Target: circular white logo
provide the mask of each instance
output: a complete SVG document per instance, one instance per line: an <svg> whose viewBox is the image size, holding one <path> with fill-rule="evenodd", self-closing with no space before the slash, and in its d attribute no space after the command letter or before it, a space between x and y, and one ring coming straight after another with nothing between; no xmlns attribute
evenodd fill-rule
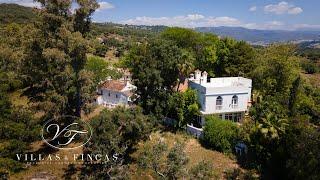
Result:
<svg viewBox="0 0 320 180"><path fill-rule="evenodd" d="M54 148L59 149L73 149L81 147L88 143L92 136L92 128L87 122L83 121L77 117L73 116L59 116L61 117L51 119L46 122L43 127L41 133L42 138L45 143ZM81 142L81 144L76 146L77 147L73 147L67 146L74 142Z"/></svg>

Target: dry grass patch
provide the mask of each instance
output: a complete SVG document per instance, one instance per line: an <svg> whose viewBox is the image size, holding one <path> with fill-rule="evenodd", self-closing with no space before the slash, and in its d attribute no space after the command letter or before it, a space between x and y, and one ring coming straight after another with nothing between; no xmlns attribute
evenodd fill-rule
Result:
<svg viewBox="0 0 320 180"><path fill-rule="evenodd" d="M137 155L143 146L144 143L156 142L160 138L168 144L169 148L173 146L177 142L185 142L185 151L189 159L187 166L188 169L202 161L207 161L213 165L213 170L215 175L217 175L218 179L225 179L224 175L226 171L235 169L240 168L242 172L246 170L241 169L235 160L224 154L219 152L204 148L199 142L198 140L191 137L182 133L175 134L168 132L163 133L159 132L152 133L147 141L148 142L140 142L137 148L138 150L132 155L133 159L138 159ZM139 170L137 163L130 166L130 170L132 175L131 179L152 179L151 172Z"/></svg>
<svg viewBox="0 0 320 180"><path fill-rule="evenodd" d="M21 90L17 90L19 91L15 91L9 94L9 98L13 105L16 106L20 106L27 107L29 102L29 100L26 96L22 96L22 94Z"/></svg>
<svg viewBox="0 0 320 180"><path fill-rule="evenodd" d="M47 145L42 141L37 141L32 143L30 151L34 154L42 154L45 160L40 163L31 164L27 165L27 168L19 173L13 174L10 177L10 179L19 180L26 180L34 178L39 178L40 180L42 176L46 176L50 177L50 174L57 179L77 179L81 169L82 165L82 161L74 161L74 155L79 155L83 153L82 147L74 149L62 150L56 150L52 148ZM93 112L88 115L83 115L83 120L87 121L93 117L99 114L103 109L103 107L97 107ZM54 157L58 154L61 159L57 161L54 160L50 161L48 160L48 156ZM17 104L20 102L16 100L21 95L18 93L14 93L13 100ZM81 143L73 143L68 146L69 148L79 146ZM20 104L27 103L26 101L21 101ZM64 158L67 157L68 159Z"/></svg>
<svg viewBox="0 0 320 180"><path fill-rule="evenodd" d="M231 170L237 168L239 168L239 166L236 161L236 160L232 159L228 156L222 153L204 148L201 145L198 141L198 140L190 138L186 144L186 152L189 158L189 161L188 166L190 167L204 160L210 162L213 166L215 171L220 178L223 178L224 174L227 170Z"/></svg>
<svg viewBox="0 0 320 180"><path fill-rule="evenodd" d="M307 79L314 87L318 87L319 89L320 85L320 73L315 73L317 74L302 74L303 77L307 78Z"/></svg>
<svg viewBox="0 0 320 180"><path fill-rule="evenodd" d="M100 114L101 111L105 109L106 108L102 106L98 106L92 111L94 112L90 112L92 113L85 115L87 114L82 114L82 120L87 121L88 121L94 117Z"/></svg>
<svg viewBox="0 0 320 180"><path fill-rule="evenodd" d="M31 179L40 174L48 174L53 176L57 179L65 179L67 178L76 179L80 172L82 161L74 161L73 158L74 154L82 154L82 148L78 148L69 150L59 150L47 153L41 151L46 151L53 148L49 147L41 141L38 141L32 144L32 152L36 152L33 154L37 154L39 153L43 154L44 160L35 164L30 164L27 169L18 173L11 175L9 179L26 180ZM53 161L48 160L49 156L54 157L59 154L60 160L51 160ZM70 174L69 164L74 164L75 172ZM78 146L80 144L70 144L69 148L70 147Z"/></svg>

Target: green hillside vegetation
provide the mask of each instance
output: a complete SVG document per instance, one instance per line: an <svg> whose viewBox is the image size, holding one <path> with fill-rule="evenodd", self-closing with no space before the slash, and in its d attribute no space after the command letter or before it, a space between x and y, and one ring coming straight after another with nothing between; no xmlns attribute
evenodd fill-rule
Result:
<svg viewBox="0 0 320 180"><path fill-rule="evenodd" d="M32 8L28 7L21 6L16 4L10 4L2 3L4 4L0 4L0 24L6 24L14 22L20 24L28 23L32 22L36 20L36 16Z"/></svg>
<svg viewBox="0 0 320 180"><path fill-rule="evenodd" d="M159 27L159 29L157 29L157 26L151 27L150 28L146 27L134 26L124 25L112 23L93 23L92 28L92 32L90 32L94 35L106 34L107 33L113 34L117 34L121 36L131 36L143 38L145 37L149 37L160 31L166 27Z"/></svg>
<svg viewBox="0 0 320 180"><path fill-rule="evenodd" d="M63 115L76 116L88 121L94 129L92 140L78 151L96 154L102 151L107 154L121 153L121 164L107 160L85 162L69 169L60 168L56 179L61 179L60 174L74 172L75 179L127 179L131 172L138 176L137 169L143 178L164 179L183 179L186 173L193 179L210 179L216 176L220 179L255 179L257 173L264 179L320 179L320 129L320 88L310 83L306 77L311 75L314 61L300 55L294 44L276 44L258 49L245 42L229 38L220 38L214 34L197 32L190 29L157 27L153 29L146 26L120 26L112 24L92 25L90 21L92 14L98 7L98 1L90 0L78 5L81 13L69 14L73 6L71 1L36 0L43 3L44 8L36 24L19 24L18 18L8 19L8 23L0 28L0 130L0 172L0 179L14 179L15 174L25 172L39 172L52 172L59 164L52 167L37 165L26 166L15 158L16 153L34 152L34 145L39 138L39 128L46 120ZM197 124L196 117L199 113L200 105L197 100L197 92L190 90L179 92L177 87L196 69L207 71L210 77L242 76L253 79L253 104L243 124L239 126L233 123L208 116L203 142L200 144L197 139L178 138L184 130L186 124ZM97 84L109 76L117 78L115 70L120 67L130 70L132 77L132 82L137 88L134 106L130 108L120 107L110 110L103 110L93 116ZM177 125L169 128L173 133L166 138L160 134L158 138L152 136L156 131L166 135L168 128L163 127L162 120L166 117L176 119ZM234 144L242 142L248 146L248 154L240 157L234 151ZM120 61L119 63L106 62L108 54L111 50ZM237 157L238 162L230 161L223 153L231 157ZM46 149L40 150L46 155L54 153ZM240 174L244 168L250 174ZM13 97L21 92L23 98ZM216 162L218 156L224 163ZM13 13L0 11L5 15ZM233 177L221 177L228 174ZM205 163L200 160L210 160Z"/></svg>

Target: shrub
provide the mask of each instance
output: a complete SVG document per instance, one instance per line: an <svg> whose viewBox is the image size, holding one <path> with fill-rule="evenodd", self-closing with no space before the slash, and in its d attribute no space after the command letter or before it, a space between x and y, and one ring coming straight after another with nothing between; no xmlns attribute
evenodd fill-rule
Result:
<svg viewBox="0 0 320 180"><path fill-rule="evenodd" d="M211 163L206 161L200 161L199 163L191 168L189 172L189 175L191 179L207 180L208 179L218 179L217 175L216 174L213 170L213 167Z"/></svg>
<svg viewBox="0 0 320 180"><path fill-rule="evenodd" d="M313 74L318 72L318 68L315 63L311 62L313 61L305 60L307 61L303 61L301 64L302 68L305 70L307 74Z"/></svg>
<svg viewBox="0 0 320 180"><path fill-rule="evenodd" d="M236 124L230 121L219 119L220 118L213 116L211 116L206 118L206 123L204 128L204 132L203 141L206 145L218 151L224 152L228 153L231 152L236 142L238 135L238 128Z"/></svg>
<svg viewBox="0 0 320 180"><path fill-rule="evenodd" d="M231 169L226 171L225 174L225 178L228 180L235 180L239 179L252 180L258 180L259 178L259 177L255 171L256 170L248 170L243 172L243 171L240 170L242 169L236 168L235 169Z"/></svg>
<svg viewBox="0 0 320 180"><path fill-rule="evenodd" d="M169 148L169 145L164 140L159 138L156 143L151 142L145 143L141 151L138 156L138 164L140 168L145 170L147 169L153 171L156 178L163 179L185 179L186 173L186 166L189 160L184 150L186 145L182 142L177 142L173 147Z"/></svg>

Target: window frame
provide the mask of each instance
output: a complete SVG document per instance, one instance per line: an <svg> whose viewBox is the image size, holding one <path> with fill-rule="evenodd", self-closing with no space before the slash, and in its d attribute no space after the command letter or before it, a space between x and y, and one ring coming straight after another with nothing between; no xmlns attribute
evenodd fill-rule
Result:
<svg viewBox="0 0 320 180"><path fill-rule="evenodd" d="M223 104L223 98L220 96L219 95L216 99L216 110L222 110Z"/></svg>
<svg viewBox="0 0 320 180"><path fill-rule="evenodd" d="M231 106L233 108L237 108L238 107L239 99L237 95L235 95L232 97Z"/></svg>

